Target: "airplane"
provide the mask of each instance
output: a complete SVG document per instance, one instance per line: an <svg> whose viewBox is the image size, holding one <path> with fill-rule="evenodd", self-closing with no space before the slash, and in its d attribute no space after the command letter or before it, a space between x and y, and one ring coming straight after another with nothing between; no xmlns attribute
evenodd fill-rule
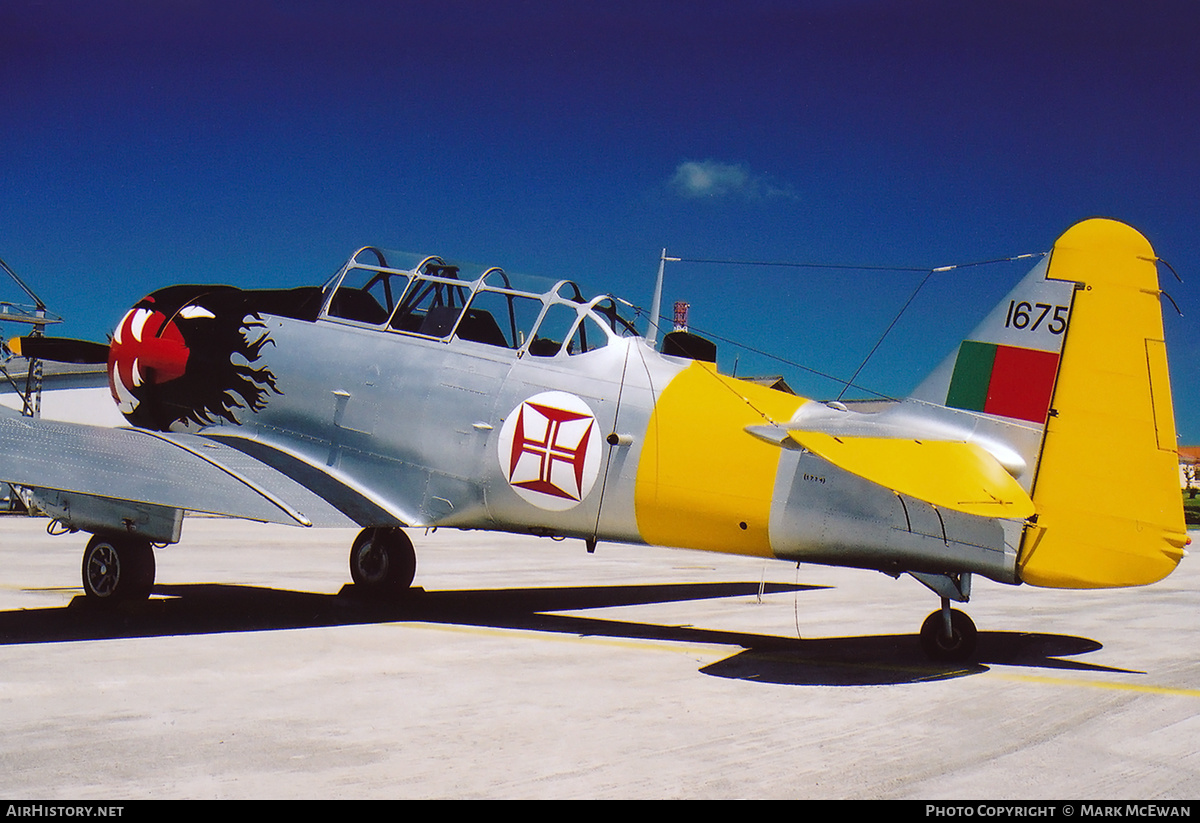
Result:
<svg viewBox="0 0 1200 823"><path fill-rule="evenodd" d="M569 279L530 287L497 267L471 272L438 256L411 261L373 246L359 249L324 286L250 291L227 285L176 285L153 292L125 313L105 350L83 341L74 358L106 360L111 392L129 427L109 429L0 413L0 474L63 532L91 532L81 565L85 601L108 605L146 599L154 583L154 547L179 542L185 511L305 526L355 526L349 567L355 590L396 598L413 584L417 558L405 529L484 529L563 538L665 546L909 574L941 599L920 629L921 647L933 661L967 660L976 648L977 628L955 604L969 601L974 574L1005 584L1058 588L1141 586L1161 580L1179 564L1188 541L1177 482L1176 439L1155 253L1143 235L1119 221L1097 218L1077 223L909 396L880 409L809 399L720 373L713 344L688 332L671 332L657 346L657 316L639 333L626 303L608 295L588 299ZM26 356L72 359L71 344L30 336L9 341Z"/></svg>

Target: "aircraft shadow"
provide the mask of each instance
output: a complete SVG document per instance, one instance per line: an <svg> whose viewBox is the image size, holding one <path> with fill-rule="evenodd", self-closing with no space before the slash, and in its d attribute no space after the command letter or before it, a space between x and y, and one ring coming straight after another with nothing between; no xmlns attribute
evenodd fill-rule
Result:
<svg viewBox="0 0 1200 823"><path fill-rule="evenodd" d="M1059 658L1099 650L1102 644L1090 639L1060 635L981 631L975 663L941 664L926 662L915 634L805 639L559 614L553 612L754 595L760 590L758 582L721 583L471 590L428 592L418 588L396 602L382 602L356 594L349 585L336 595L237 585L215 584L158 585L153 592L167 596L113 610L96 608L80 595L65 607L0 612L0 645L277 630L408 621L629 639L728 645L742 650L701 670L704 674L757 682L798 685L883 685L947 679L985 672L990 664L1093 671L1125 671ZM802 592L826 587L767 583L763 593Z"/></svg>

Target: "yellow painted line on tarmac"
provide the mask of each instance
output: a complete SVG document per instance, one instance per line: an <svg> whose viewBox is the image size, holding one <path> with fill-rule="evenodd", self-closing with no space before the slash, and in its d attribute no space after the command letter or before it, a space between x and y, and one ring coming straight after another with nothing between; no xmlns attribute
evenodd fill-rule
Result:
<svg viewBox="0 0 1200 823"><path fill-rule="evenodd" d="M1126 683L1034 675L1021 675L997 671L993 668L988 675L1014 681L1052 685L1066 686L1150 694L1184 697L1200 698L1200 689L1177 688L1131 683Z"/></svg>
<svg viewBox="0 0 1200 823"><path fill-rule="evenodd" d="M526 639L547 640L565 643L581 643L628 649L666 651L691 655L714 656L718 658L728 657L732 650L743 647L716 643L710 645L698 644L686 644L672 640L634 639L619 639L598 635L584 635L520 629L512 629L401 621L397 621L388 624L399 626L486 637L522 637Z"/></svg>
<svg viewBox="0 0 1200 823"><path fill-rule="evenodd" d="M527 639L575 644L582 643L622 649L664 651L692 656L709 657L719 660L738 652L742 647L716 643L709 645L684 643L668 640L619 639L597 635L582 635L519 629L511 629L402 621L396 621L390 625L483 637L519 637ZM1142 684L1010 673L991 668L986 671L967 674L1035 684L1107 690L1180 697L1200 698L1200 689L1177 688ZM794 662L854 668L881 669L920 674L931 670L918 666L907 667L897 666L883 667L860 663L841 663L834 661L819 661L797 656ZM938 670L936 680L946 679L947 672Z"/></svg>

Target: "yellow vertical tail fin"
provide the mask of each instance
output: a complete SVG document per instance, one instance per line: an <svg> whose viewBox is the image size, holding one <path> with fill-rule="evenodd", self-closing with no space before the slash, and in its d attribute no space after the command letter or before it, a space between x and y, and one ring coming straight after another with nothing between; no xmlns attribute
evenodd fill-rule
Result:
<svg viewBox="0 0 1200 823"><path fill-rule="evenodd" d="M1036 522L1025 528L1018 561L1020 579L1035 586L1085 588L1150 584L1168 575L1180 561L1187 540L1178 481L1178 458L1155 254L1149 242L1131 227L1111 220L1091 219L1072 227L1057 241L1051 254L1047 279L1076 283L1032 494L1037 510Z"/></svg>

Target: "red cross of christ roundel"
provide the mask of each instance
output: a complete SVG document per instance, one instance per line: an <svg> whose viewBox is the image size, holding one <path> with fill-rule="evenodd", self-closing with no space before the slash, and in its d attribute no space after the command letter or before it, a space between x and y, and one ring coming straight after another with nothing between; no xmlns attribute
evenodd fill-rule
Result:
<svg viewBox="0 0 1200 823"><path fill-rule="evenodd" d="M560 511L575 507L588 495L597 477L601 456L600 432L594 414L583 400L572 394L552 391L536 395L521 403L505 420L498 439L498 458L508 483L520 497L539 508Z"/></svg>

